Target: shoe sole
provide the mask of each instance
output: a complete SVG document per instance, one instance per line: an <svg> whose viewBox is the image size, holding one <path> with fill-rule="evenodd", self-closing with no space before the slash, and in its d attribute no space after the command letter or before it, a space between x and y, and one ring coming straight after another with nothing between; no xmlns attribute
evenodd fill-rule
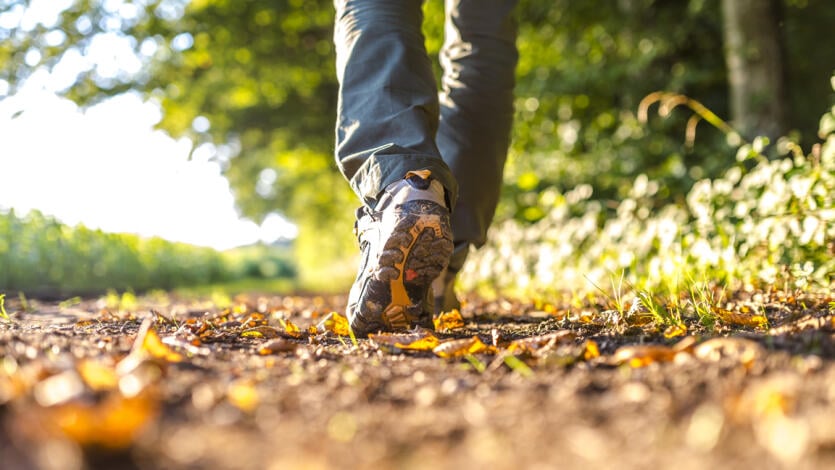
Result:
<svg viewBox="0 0 835 470"><path fill-rule="evenodd" d="M385 304L366 300L361 317L379 318L388 329L407 329L415 325L431 326L432 316L429 310L435 306L431 304L427 305L427 292L432 282L446 266L453 251L451 229L447 210L436 203L425 201L410 201L399 207L397 212L400 218L385 243L376 264L377 268L372 275L370 282L387 284L390 300ZM367 292L379 290L366 285Z"/></svg>

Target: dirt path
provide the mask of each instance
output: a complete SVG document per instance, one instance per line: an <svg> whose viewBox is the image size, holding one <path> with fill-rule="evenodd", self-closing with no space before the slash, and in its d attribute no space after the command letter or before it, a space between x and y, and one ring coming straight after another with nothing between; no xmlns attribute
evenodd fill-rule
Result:
<svg viewBox="0 0 835 470"><path fill-rule="evenodd" d="M616 313L593 304L558 306L470 300L463 310L463 326L453 317L445 318L446 331L356 340L342 335L338 316L322 321L329 311L342 311L345 298L285 297L238 298L227 310L204 303L141 299L136 308L120 313L92 300L73 306L32 302L26 307L7 300L12 322L0 321L0 465L3 469L158 468L186 469L371 468L784 468L835 468L835 311L830 293L798 298L763 293L741 295L724 306L725 321L706 329L693 319L683 321L687 331L659 327L642 311ZM755 312L765 312L766 323Z"/></svg>

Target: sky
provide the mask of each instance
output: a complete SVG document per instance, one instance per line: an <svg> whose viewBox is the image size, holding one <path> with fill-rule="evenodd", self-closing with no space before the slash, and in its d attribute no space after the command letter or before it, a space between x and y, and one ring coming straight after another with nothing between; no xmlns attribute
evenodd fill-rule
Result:
<svg viewBox="0 0 835 470"><path fill-rule="evenodd" d="M159 106L131 93L118 96L84 110L55 94L70 85L78 70L95 65L98 74L137 72L142 63L118 37L109 37L91 47L86 56L69 56L50 72L43 70L36 72L15 95L0 99L0 211L12 209L21 214L36 209L71 225L80 224L110 232L133 233L222 249L263 241L270 242L280 237L293 239L297 233L296 226L276 214L268 217L261 226L238 217L231 191L219 165L205 149L198 148L189 158L192 146L188 139L175 140L153 127L161 118ZM15 17L7 16L0 19L9 23L32 24L53 22L55 3L35 1L29 11Z"/></svg>

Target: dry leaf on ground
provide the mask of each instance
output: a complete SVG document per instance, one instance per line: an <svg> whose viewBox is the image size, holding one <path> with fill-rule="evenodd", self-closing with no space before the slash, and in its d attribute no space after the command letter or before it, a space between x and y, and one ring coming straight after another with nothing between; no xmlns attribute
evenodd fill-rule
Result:
<svg viewBox="0 0 835 470"><path fill-rule="evenodd" d="M723 358L730 358L739 362L744 365L748 366L764 354L764 349L760 344L754 341L742 338L734 337L725 337L721 338L712 338L694 347L693 354L699 359L711 361L717 361Z"/></svg>
<svg viewBox="0 0 835 470"><path fill-rule="evenodd" d="M192 355L197 355L208 356L211 352L209 348L204 346L200 346L199 339L196 345L194 340L190 340L189 339L174 335L172 336L166 336L161 338L162 343L172 347L181 349Z"/></svg>
<svg viewBox="0 0 835 470"><path fill-rule="evenodd" d="M446 341L434 348L433 351L438 357L447 358L460 357L473 354L482 353L496 353L496 347L486 345L477 335L470 338Z"/></svg>
<svg viewBox="0 0 835 470"><path fill-rule="evenodd" d="M585 360L589 360L594 359L600 356L599 348L596 342L592 340L586 340L583 346L582 358Z"/></svg>
<svg viewBox="0 0 835 470"><path fill-rule="evenodd" d="M269 339L276 338L282 335L282 331L270 326L256 326L258 327L248 328L242 331L241 334L242 337L247 337L264 338Z"/></svg>
<svg viewBox="0 0 835 470"><path fill-rule="evenodd" d="M768 328L768 321L765 315L750 313L739 313L716 307L712 309L717 316L723 323L732 325L749 327L759 329Z"/></svg>
<svg viewBox="0 0 835 470"><path fill-rule="evenodd" d="M664 333L664 337L668 339L686 335L687 333L687 329L686 325L680 323L672 325L665 329Z"/></svg>
<svg viewBox="0 0 835 470"><path fill-rule="evenodd" d="M258 353L261 355L273 354L279 352L291 352L296 350L300 345L297 343L284 338L276 338L266 342L258 347Z"/></svg>
<svg viewBox="0 0 835 470"><path fill-rule="evenodd" d="M552 333L514 340L506 348L507 352L514 353L520 353L537 354L549 349L562 342L570 341L576 338L576 333L570 330L561 330Z"/></svg>
<svg viewBox="0 0 835 470"><path fill-rule="evenodd" d="M145 320L141 326L133 347L131 353L137 352L143 352L155 358L163 359L169 362L179 362L183 359L182 355L174 351L161 340L151 320ZM139 346L137 349L137 343Z"/></svg>
<svg viewBox="0 0 835 470"><path fill-rule="evenodd" d="M76 369L88 387L94 391L103 391L115 389L118 385L119 377L114 368L99 361L89 359L85 359L76 364Z"/></svg>
<svg viewBox="0 0 835 470"><path fill-rule="evenodd" d="M81 445L96 445L111 449L121 449L129 446L149 422L157 417L159 402L147 394L135 397L127 398L117 393L111 393L102 402L90 403L75 401L45 410L46 420L59 428L68 438Z"/></svg>
<svg viewBox="0 0 835 470"><path fill-rule="evenodd" d="M385 346L402 350L415 350L419 351L432 350L440 344L440 340L430 331L425 329L420 329L415 332L405 333L390 333L370 334L369 339L379 346Z"/></svg>
<svg viewBox="0 0 835 470"><path fill-rule="evenodd" d="M316 330L321 333L330 332L340 336L350 336L350 328L348 320L343 316L336 312L331 312L318 323Z"/></svg>
<svg viewBox="0 0 835 470"><path fill-rule="evenodd" d="M285 320L283 323L285 333L290 336L294 338L300 338L302 335L300 328L289 320Z"/></svg>
<svg viewBox="0 0 835 470"><path fill-rule="evenodd" d="M433 319L433 323L436 331L442 332L462 328L465 326L465 322L461 314L458 309L454 309L447 312L443 312Z"/></svg>
<svg viewBox="0 0 835 470"><path fill-rule="evenodd" d="M253 383L247 380L238 380L231 383L227 391L227 397L230 403L242 411L247 412L253 412L259 403L259 395Z"/></svg>
<svg viewBox="0 0 835 470"><path fill-rule="evenodd" d="M142 363L150 359L160 359L167 362L179 362L183 360L183 356L172 349L161 340L154 326L154 320L148 317L142 324L137 335L130 353L116 365L116 370L119 375L126 375L136 368Z"/></svg>
<svg viewBox="0 0 835 470"><path fill-rule="evenodd" d="M627 345L619 348L615 353L612 359L616 365L627 364L631 367L636 368L646 366L655 362L668 362L673 360L678 351L670 347L662 345Z"/></svg>

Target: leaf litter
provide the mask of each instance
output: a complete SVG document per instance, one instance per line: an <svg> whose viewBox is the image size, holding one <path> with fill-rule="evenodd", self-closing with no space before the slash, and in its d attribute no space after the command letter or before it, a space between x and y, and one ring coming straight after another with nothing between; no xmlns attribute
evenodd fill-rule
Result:
<svg viewBox="0 0 835 470"><path fill-rule="evenodd" d="M718 322L709 328L694 317L666 325L637 312L617 316L591 303L583 306L468 299L466 310L448 312L435 318L435 331L424 329L353 337L341 310L345 297L236 298L231 307L219 309L207 303L169 302L165 309L142 310L142 298L133 312L101 310L87 300L63 310L35 300L24 310L6 300L11 320L0 325L0 432L0 446L19 467L44 460L37 456L59 443L71 458L63 468L89 467L104 455L139 468L253 468L291 462L328 465L344 462L398 466L419 457L421 463L449 466L475 461L526 466L538 462L561 462L567 467L587 465L591 455L618 455L624 467L638 467L647 460L728 458L754 465L776 458L786 465L833 463L826 449L835 444L833 341L835 318L827 296L781 304L766 293L740 294L739 304L714 307ZM571 428L569 438L553 440L545 430ZM504 455L489 452L489 443L503 442ZM581 450L595 441L595 454ZM608 417L591 426L591 416ZM643 429L639 437L625 429Z"/></svg>

